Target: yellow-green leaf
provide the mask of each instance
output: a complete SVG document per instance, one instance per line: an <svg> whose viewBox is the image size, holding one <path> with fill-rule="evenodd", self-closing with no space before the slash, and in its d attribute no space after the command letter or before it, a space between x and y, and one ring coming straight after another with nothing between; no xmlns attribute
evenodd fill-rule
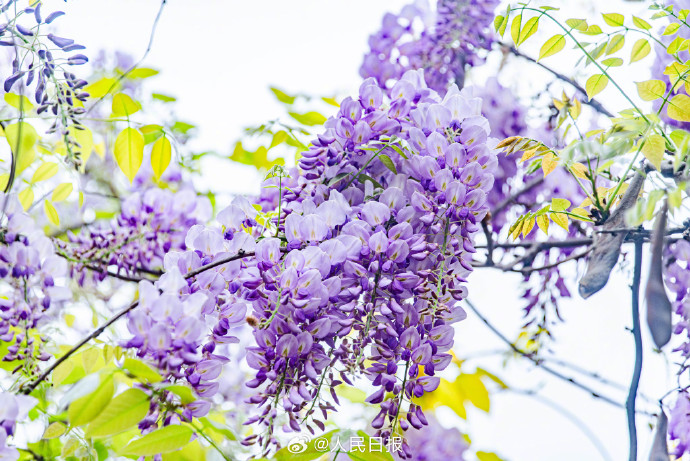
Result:
<svg viewBox="0 0 690 461"><path fill-rule="evenodd" d="M567 210L569 206L570 208L571 203L569 200L560 198L553 198L551 202L551 210L558 212Z"/></svg>
<svg viewBox="0 0 690 461"><path fill-rule="evenodd" d="M535 224L535 219L533 218L526 218L523 224L521 232L523 237L527 236L532 230L534 228Z"/></svg>
<svg viewBox="0 0 690 461"><path fill-rule="evenodd" d="M553 153L549 152L543 156L542 161L542 169L545 177L553 171L557 167L558 163L557 159Z"/></svg>
<svg viewBox="0 0 690 461"><path fill-rule="evenodd" d="M642 29L647 30L651 29L651 25L644 20L638 17L634 16L633 17L633 22L636 26L641 28Z"/></svg>
<svg viewBox="0 0 690 461"><path fill-rule="evenodd" d="M616 67L620 66L624 63L623 59L617 57L613 57L603 60L602 63L603 65L609 67Z"/></svg>
<svg viewBox="0 0 690 461"><path fill-rule="evenodd" d="M102 380L98 387L91 393L72 402L68 409L68 416L71 427L76 427L84 425L95 419L103 410L111 400L115 390L113 374L102 375Z"/></svg>
<svg viewBox="0 0 690 461"><path fill-rule="evenodd" d="M685 39L681 37L678 36L668 45L666 50L668 54L674 54L683 49L685 44Z"/></svg>
<svg viewBox="0 0 690 461"><path fill-rule="evenodd" d="M4 98L5 102L10 106L22 111L27 112L33 109L33 105L30 101L28 97L22 95L22 96L11 93L5 93Z"/></svg>
<svg viewBox="0 0 690 461"><path fill-rule="evenodd" d="M142 79L151 77L156 75L160 72L154 69L148 68L137 68L128 73L127 77L130 79Z"/></svg>
<svg viewBox="0 0 690 461"><path fill-rule="evenodd" d="M34 194L33 190L29 187L18 193L18 198L21 204L26 212L32 206L34 199Z"/></svg>
<svg viewBox="0 0 690 461"><path fill-rule="evenodd" d="M646 101L650 101L664 97L666 89L666 85L663 81L654 79L641 82L636 82L638 94L642 100Z"/></svg>
<svg viewBox="0 0 690 461"><path fill-rule="evenodd" d="M663 158L665 150L665 142L663 137L657 134L649 135L642 146L642 151L646 158L659 170L661 169L661 162Z"/></svg>
<svg viewBox="0 0 690 461"><path fill-rule="evenodd" d="M670 23L665 29L662 34L663 35L669 35L673 34L680 28L681 24L679 23Z"/></svg>
<svg viewBox="0 0 690 461"><path fill-rule="evenodd" d="M633 63L642 59L648 55L651 51L651 47L647 39L640 39L635 42L631 51L631 55L630 62Z"/></svg>
<svg viewBox="0 0 690 461"><path fill-rule="evenodd" d="M620 50L624 46L625 40L625 36L622 34L616 34L609 40L606 49L606 55L612 54Z"/></svg>
<svg viewBox="0 0 690 461"><path fill-rule="evenodd" d="M158 454L165 453L177 450L189 443L192 436L193 432L189 427L181 425L170 425L161 428L149 433L138 439L131 442L121 450L120 454L135 456L152 456Z"/></svg>
<svg viewBox="0 0 690 461"><path fill-rule="evenodd" d="M160 179L170 163L171 157L171 144L165 135L153 144L151 155L151 163L154 174L157 179Z"/></svg>
<svg viewBox="0 0 690 461"><path fill-rule="evenodd" d="M677 121L690 122L690 97L684 94L678 94L671 99L668 103L667 108L667 113L669 117Z"/></svg>
<svg viewBox="0 0 690 461"><path fill-rule="evenodd" d="M622 14L616 13L609 13L607 14L602 14L603 17L605 22L610 26L617 27L623 26L624 24L624 17Z"/></svg>
<svg viewBox="0 0 690 461"><path fill-rule="evenodd" d="M595 74L590 77L587 81L585 87L588 97L590 100L597 94L604 90L607 85L609 81L608 77L603 74Z"/></svg>
<svg viewBox="0 0 690 461"><path fill-rule="evenodd" d="M67 426L59 421L57 421L50 424L45 430L42 439L50 439L54 438L59 437L64 434L67 430Z"/></svg>
<svg viewBox="0 0 690 461"><path fill-rule="evenodd" d="M96 418L88 426L85 433L86 437L103 437L116 434L122 432L135 426L145 417L149 409L149 396L144 392L138 389L130 388L125 391L114 398Z"/></svg>
<svg viewBox="0 0 690 461"><path fill-rule="evenodd" d="M84 91L88 93L91 98L100 98L106 95L110 91L116 91L119 86L118 79L111 77L106 77L99 80L84 87Z"/></svg>
<svg viewBox="0 0 690 461"><path fill-rule="evenodd" d="M541 216L537 216L536 221L538 226L544 233L548 235L549 221L549 219L547 215L539 215Z"/></svg>
<svg viewBox="0 0 690 461"><path fill-rule="evenodd" d="M60 183L55 189L52 194L51 199L52 202L58 202L66 199L71 193L73 189L72 183Z"/></svg>
<svg viewBox="0 0 690 461"><path fill-rule="evenodd" d="M538 59L542 59L554 55L559 52L563 49L566 43L565 37L562 35L555 35L546 41L541 48Z"/></svg>
<svg viewBox="0 0 690 461"><path fill-rule="evenodd" d="M113 97L112 104L112 115L115 117L128 117L137 112L141 109L141 105L133 100L131 97L123 93L118 93Z"/></svg>
<svg viewBox="0 0 690 461"><path fill-rule="evenodd" d="M517 47L517 44L520 38L520 33L522 25L522 15L517 15L513 20L511 24L511 37L516 45Z"/></svg>
<svg viewBox="0 0 690 461"><path fill-rule="evenodd" d="M586 31L588 27L587 21L584 19L578 19L572 18L566 20L566 24L573 29L581 31Z"/></svg>
<svg viewBox="0 0 690 461"><path fill-rule="evenodd" d="M562 213L551 213L550 216L552 221L567 231L569 227L569 225L568 216Z"/></svg>
<svg viewBox="0 0 690 461"><path fill-rule="evenodd" d="M17 156L16 173L18 175L31 165L36 156L35 146L39 138L38 134L33 126L25 122L17 122L9 125L5 127L5 135L12 151Z"/></svg>
<svg viewBox="0 0 690 461"><path fill-rule="evenodd" d="M58 227L60 223L59 216L57 211L52 203L48 200L44 200L44 210L46 215L48 219L54 226Z"/></svg>
<svg viewBox="0 0 690 461"><path fill-rule="evenodd" d="M530 37L537 32L538 28L539 17L535 16L527 20L524 26L521 30L519 34L519 39L516 43L516 46L518 46L526 41Z"/></svg>
<svg viewBox="0 0 690 461"><path fill-rule="evenodd" d="M144 139L140 132L133 128L129 127L123 130L117 137L115 142L114 151L115 158L120 168L132 183L143 161L143 157Z"/></svg>
<svg viewBox="0 0 690 461"><path fill-rule="evenodd" d="M142 378L146 382L153 383L162 381L162 376L150 366L140 360L131 358L126 358L123 364L123 368L131 373L136 377Z"/></svg>
<svg viewBox="0 0 690 461"><path fill-rule="evenodd" d="M57 164L53 162L45 162L39 166L34 173L31 180L32 183L35 183L49 179L57 174L59 168Z"/></svg>
<svg viewBox="0 0 690 461"><path fill-rule="evenodd" d="M302 124L308 126L322 125L326 121L326 117L319 113L314 111L310 111L302 114L294 112L289 112L289 115L297 121Z"/></svg>
<svg viewBox="0 0 690 461"><path fill-rule="evenodd" d="M271 87L270 89L278 100L283 103L289 105L293 104L296 98L295 96L291 96L279 89L274 87Z"/></svg>

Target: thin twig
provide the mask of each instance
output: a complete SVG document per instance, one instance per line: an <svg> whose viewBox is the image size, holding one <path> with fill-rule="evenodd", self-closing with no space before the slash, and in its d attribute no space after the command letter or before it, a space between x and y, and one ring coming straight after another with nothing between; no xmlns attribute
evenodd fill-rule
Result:
<svg viewBox="0 0 690 461"><path fill-rule="evenodd" d="M512 204L522 195L530 191L536 187L544 182L544 176L540 175L536 178L531 180L527 183L520 189L516 191L497 204L491 211L491 216L494 217L501 212L507 207Z"/></svg>
<svg viewBox="0 0 690 461"><path fill-rule="evenodd" d="M90 113L102 100L112 92L119 83L121 81L141 64L146 59L152 48L156 30L164 8L168 0L162 0L159 9L152 26L148 44L144 54L139 60L125 72L116 79L105 94L94 103L86 112L86 114Z"/></svg>
<svg viewBox="0 0 690 461"><path fill-rule="evenodd" d="M83 339L53 363L35 380L21 389L24 394L29 394L57 368L62 363L75 353L82 347L90 341L101 335L106 329L139 305L139 301L137 300L117 313L111 318ZM247 257L253 256L255 252L240 252L238 254L226 257L200 267L198 269L191 271L184 275L185 280L191 278L205 271L227 263Z"/></svg>
<svg viewBox="0 0 690 461"><path fill-rule="evenodd" d="M502 44L505 50L506 50L514 55L524 59L537 65L543 69L549 72L556 77L572 86L583 95L587 95L586 90L574 80L554 70L533 58L524 54L512 46L506 44ZM585 97L581 102L588 105L598 112L611 118L615 115L609 111L600 103L594 99L589 99Z"/></svg>
<svg viewBox="0 0 690 461"><path fill-rule="evenodd" d="M616 407L621 408L626 408L623 404L609 397L602 395L594 389L546 365L537 357L533 354L522 350L515 345L477 310L473 303L466 298L465 303L492 332L515 352L521 356L529 360L541 369L555 377L580 389L588 393L593 397ZM652 415L651 413L643 411L637 411L639 414Z"/></svg>

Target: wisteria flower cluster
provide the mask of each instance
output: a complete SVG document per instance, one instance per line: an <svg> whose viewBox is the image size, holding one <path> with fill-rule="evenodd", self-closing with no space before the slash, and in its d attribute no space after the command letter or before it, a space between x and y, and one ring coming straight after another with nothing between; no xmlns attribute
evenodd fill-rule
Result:
<svg viewBox="0 0 690 461"><path fill-rule="evenodd" d="M0 311L0 338L3 342L12 344L7 348L3 361L40 359L45 361L50 357L43 349L40 337L26 333L35 329L48 309L71 297L71 292L62 283L61 279L67 275L67 263L55 254L52 242L24 211L16 196L0 193L0 205L4 208L3 231L0 235Z"/></svg>
<svg viewBox="0 0 690 461"><path fill-rule="evenodd" d="M85 112L83 105L89 95L84 91L87 81L79 78L68 69L72 66L82 65L88 62L88 57L80 53L58 58L57 53L70 53L85 49L83 45L78 44L72 39L57 36L51 33L43 34L41 29L46 27L65 13L60 10L47 14L42 11L43 3L37 1L35 6L19 9L16 0L9 0L0 9L0 13L15 12L12 21L0 26L0 46L13 47L15 51L15 56L12 62L12 73L4 79L4 92L9 93L15 85L23 85L21 92L35 83L33 95L38 106L37 111L38 115L48 110L55 116L48 132L59 132L66 145L68 157L77 167L81 165L81 147L69 130L84 129L80 118Z"/></svg>
<svg viewBox="0 0 690 461"><path fill-rule="evenodd" d="M431 11L427 3L421 1L405 6L399 15L389 13L384 16L381 30L369 38L370 51L365 57L359 73L365 78L374 77L381 87L386 87L390 81L398 80L408 69L425 69L428 86L443 95L450 84L457 82L461 87L464 80L465 65L477 65L483 61L479 51L490 49L494 39L490 27L493 17L493 12L499 2L495 0L439 0L435 11Z"/></svg>
<svg viewBox="0 0 690 461"><path fill-rule="evenodd" d="M185 249L185 236L192 226L207 222L211 214L211 207L208 198L197 196L193 190L186 188L176 192L154 188L150 188L133 193L123 202L120 214L106 227L93 226L85 229L79 234L69 233L69 243L59 242L66 257L75 263L71 266L73 276L82 284L87 280L87 274L93 274L98 281L103 280L108 274L107 269L114 265L118 274L129 276L135 275L141 272L156 273L162 268L165 254L171 251Z"/></svg>
<svg viewBox="0 0 690 461"><path fill-rule="evenodd" d="M367 399L381 408L372 425L384 439L396 431L422 427L427 421L419 406L410 401L438 387L439 379L434 375L450 364L454 322L465 317L456 302L466 296L465 280L471 269L472 238L487 211L486 192L491 188L497 160L488 137L488 126L481 114L481 101L452 87L443 99L425 85L422 71L410 71L386 94L372 78L363 82L358 99L345 98L337 115L325 124L326 129L302 156L299 166L303 173L292 187L283 190L276 234L256 224L257 210L245 199L239 199L217 216L222 228L194 226L186 236L186 252L170 252L165 259L166 275L155 285L164 295L179 293L181 306L171 301L130 314L130 329L136 336L129 344L166 371L182 365L186 378L205 398L214 394L224 356L214 353L233 340L230 330L247 320L253 327L256 345L247 349L247 362L257 375L247 385L256 390L249 400L263 409L246 423L266 426L266 432L248 437L245 444L259 443L266 447L275 442L273 431L279 404L287 415L285 431L300 431L300 420L309 420L323 429L323 423L314 417L315 407L324 413L333 406L320 393L328 387L337 403L334 388L344 382L350 385L362 372L376 389ZM200 312L210 330L201 349L196 347L200 330L178 324L188 318L187 312ZM147 299L143 304L153 306L160 302Z"/></svg>

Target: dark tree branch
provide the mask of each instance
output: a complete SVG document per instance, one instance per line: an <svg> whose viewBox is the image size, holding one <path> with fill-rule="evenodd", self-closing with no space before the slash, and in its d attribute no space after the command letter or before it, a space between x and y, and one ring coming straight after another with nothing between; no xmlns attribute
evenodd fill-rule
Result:
<svg viewBox="0 0 690 461"><path fill-rule="evenodd" d="M524 54L512 46L506 44L502 44L503 48L514 55L537 65L550 73L559 79L571 85L583 95L587 95L587 91L574 80L554 70L531 57ZM594 99L589 100L585 97L581 102L588 105L598 112L610 118L614 117L614 114L609 111L600 103Z"/></svg>
<svg viewBox="0 0 690 461"><path fill-rule="evenodd" d="M618 408L626 408L623 404L611 398L602 395L594 389L544 364L542 360L531 353L522 350L516 346L478 311L474 304L465 298L465 302L470 309L496 336L516 353L529 360L541 369L549 374L586 392L592 396ZM644 411L638 411L638 413L650 415L652 414Z"/></svg>
<svg viewBox="0 0 690 461"><path fill-rule="evenodd" d="M637 435L635 417L637 392L641 375L643 354L640 318L639 299L642 258L642 242L639 238L635 243L634 270L632 286L631 285L632 297L632 314L633 326L632 330L634 338L635 348L635 360L634 369L626 404L629 438L630 443L629 448L629 461L637 461Z"/></svg>
<svg viewBox="0 0 690 461"><path fill-rule="evenodd" d="M34 391L39 384L46 379L59 365L65 361L87 343L101 335L106 329L139 305L138 299L117 313L111 318L83 339L53 363L34 381L28 384L21 389L21 393L28 394ZM191 271L184 275L184 279L189 279L206 271L224 264L237 260L253 256L255 252L241 252L235 255L225 257Z"/></svg>
<svg viewBox="0 0 690 461"><path fill-rule="evenodd" d="M536 187L544 182L544 176L540 175L540 176L527 182L522 188L514 192L496 205L491 211L491 216L495 216L501 212L506 208L512 204L522 195L530 191Z"/></svg>

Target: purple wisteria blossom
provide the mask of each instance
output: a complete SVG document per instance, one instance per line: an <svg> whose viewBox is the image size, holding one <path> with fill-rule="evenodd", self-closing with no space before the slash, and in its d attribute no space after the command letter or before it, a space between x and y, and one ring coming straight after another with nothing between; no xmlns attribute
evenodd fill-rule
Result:
<svg viewBox="0 0 690 461"><path fill-rule="evenodd" d="M381 30L371 36L369 40L370 51L364 58L360 73L364 78L373 77L381 87L386 87L392 81L399 79L409 69L425 69L428 86L443 95L452 83L462 84L466 65L476 65L482 62L481 51L490 49L493 42L493 36L490 27L493 17L493 12L499 2L495 0L438 0L435 11L431 11L426 1L418 1L404 7L399 15L389 13L384 16Z"/></svg>
<svg viewBox="0 0 690 461"><path fill-rule="evenodd" d="M55 254L52 243L36 225L32 218L25 213L16 196L0 193L0 204L5 204L4 213L0 218L3 225L3 231L0 235L0 320L0 340L10 344L7 355L2 360L9 361L37 358L46 361L50 356L42 350L41 342L31 335L26 334L27 330L36 328L47 310L72 296L61 280L67 275L67 263Z"/></svg>

